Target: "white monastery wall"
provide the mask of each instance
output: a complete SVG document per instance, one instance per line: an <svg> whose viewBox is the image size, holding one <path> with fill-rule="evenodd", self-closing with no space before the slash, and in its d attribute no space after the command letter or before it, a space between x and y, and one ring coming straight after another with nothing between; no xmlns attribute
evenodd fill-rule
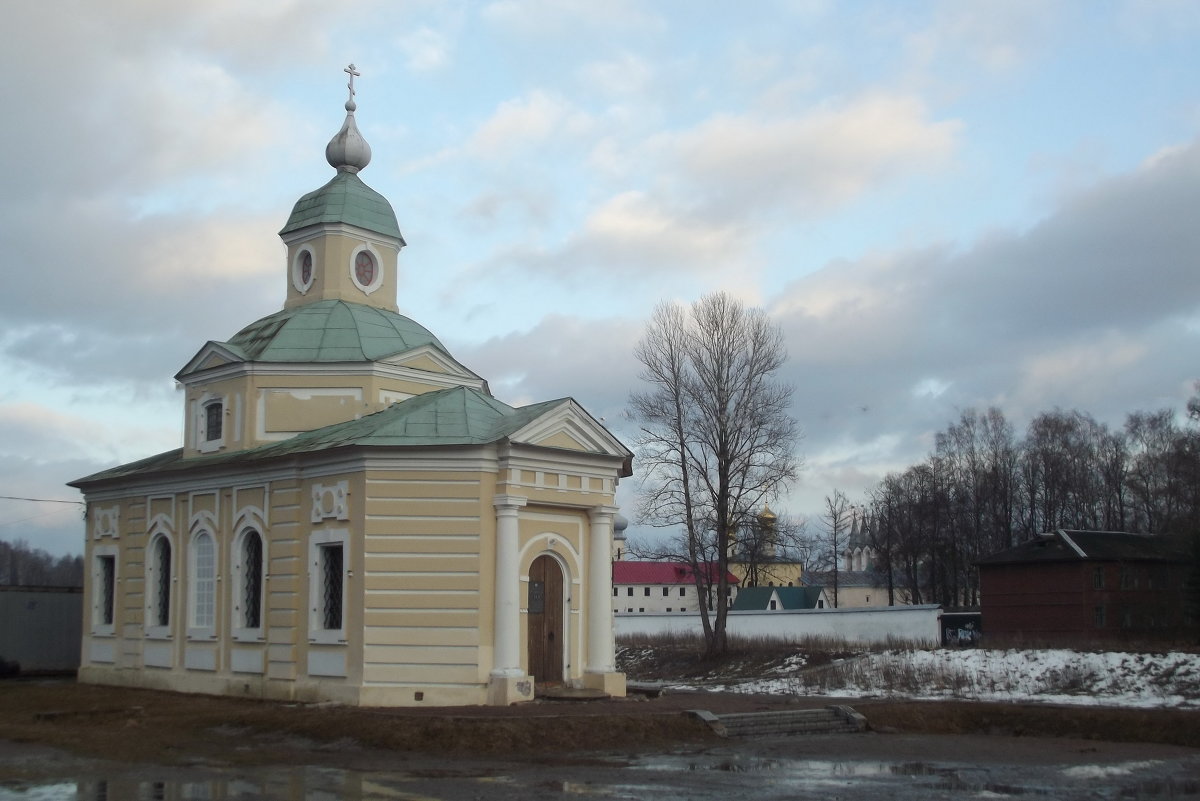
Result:
<svg viewBox="0 0 1200 801"><path fill-rule="evenodd" d="M733 636L787 640L815 637L837 638L860 643L885 643L891 640L936 645L940 642L940 607L936 605L882 608L729 612L726 631ZM616 636L682 634L699 636L703 630L699 614L648 614L619 615L614 619Z"/></svg>

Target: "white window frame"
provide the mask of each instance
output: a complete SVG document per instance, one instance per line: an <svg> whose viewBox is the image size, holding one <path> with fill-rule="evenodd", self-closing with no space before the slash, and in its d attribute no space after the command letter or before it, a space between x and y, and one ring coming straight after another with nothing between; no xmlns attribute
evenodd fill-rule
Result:
<svg viewBox="0 0 1200 801"><path fill-rule="evenodd" d="M369 295L375 292L382 286L384 274L384 263L379 253L369 243L365 242L352 249L349 260L349 274L354 286L365 294ZM375 273L371 283L365 285L359 282L357 275L356 264L358 254L363 252L369 253L375 263Z"/></svg>
<svg viewBox="0 0 1200 801"><path fill-rule="evenodd" d="M190 537L188 552L187 635L190 640L214 640L218 610L219 562L219 545L215 534L207 528L199 528ZM199 541L206 536L211 540L213 552L212 557L211 597L212 609L211 622L205 625L198 622L200 583L197 574L198 563L197 548Z"/></svg>
<svg viewBox="0 0 1200 801"><path fill-rule="evenodd" d="M193 435L196 449L204 454L217 451L224 447L228 437L229 427L228 415L229 409L228 397L211 393L205 393L196 402L194 417ZM221 436L211 440L207 438L208 428L207 417L208 407L217 403L221 404L222 425Z"/></svg>
<svg viewBox="0 0 1200 801"><path fill-rule="evenodd" d="M241 641L262 642L265 638L265 623L267 615L267 591L266 587L268 558L267 540L261 527L254 525L248 525L243 527L235 539L230 555L232 563L230 589L231 628L234 640ZM259 583L260 604L259 625L256 629L244 626L243 587L246 574L245 553L245 542L251 533L258 535L261 546L261 557Z"/></svg>
<svg viewBox="0 0 1200 801"><path fill-rule="evenodd" d="M315 251L310 245L302 245L296 252L292 266L292 282L295 289L303 295L307 294L313 286L317 272L317 259ZM308 253L312 261L312 270L307 284L302 279L302 261L305 253Z"/></svg>
<svg viewBox="0 0 1200 801"><path fill-rule="evenodd" d="M172 622L176 615L177 606L173 597L174 587L177 582L176 561L178 557L178 552L172 537L166 531L152 531L146 551L144 592L146 600L144 623L145 637L152 639L169 639L172 632ZM156 615L159 599L158 594L160 582L158 572L157 548L160 541L164 541L170 549L168 568L167 590L168 596L168 620L166 625L161 625L156 622Z"/></svg>
<svg viewBox="0 0 1200 801"><path fill-rule="evenodd" d="M120 569L119 550L117 545L94 546L92 560L92 603L91 632L93 636L111 637L115 636L116 624L120 607L119 601ZM104 596L103 576L104 572L101 566L104 559L113 559L112 600L111 623L103 623L102 607Z"/></svg>
<svg viewBox="0 0 1200 801"><path fill-rule="evenodd" d="M346 635L348 583L353 574L350 569L351 559L349 531L344 529L332 529L315 532L311 535L308 548L309 570L309 642L323 644L346 644ZM324 596L324 579L321 561L321 548L338 545L342 547L342 580L341 619L342 627L338 629L323 629L324 610L321 603Z"/></svg>

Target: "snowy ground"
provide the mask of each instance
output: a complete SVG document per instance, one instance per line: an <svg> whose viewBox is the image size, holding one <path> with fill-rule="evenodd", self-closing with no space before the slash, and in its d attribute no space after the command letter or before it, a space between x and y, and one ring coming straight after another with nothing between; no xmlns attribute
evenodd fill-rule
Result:
<svg viewBox="0 0 1200 801"><path fill-rule="evenodd" d="M1060 649L1030 650L942 649L934 650L902 650L867 654L806 670L802 657L793 657L777 666L770 677L719 684L705 683L703 689L758 693L1000 701L1034 701L1047 703L1136 707L1200 708L1200 654L1179 652L1153 654L1110 652L1091 653Z"/></svg>

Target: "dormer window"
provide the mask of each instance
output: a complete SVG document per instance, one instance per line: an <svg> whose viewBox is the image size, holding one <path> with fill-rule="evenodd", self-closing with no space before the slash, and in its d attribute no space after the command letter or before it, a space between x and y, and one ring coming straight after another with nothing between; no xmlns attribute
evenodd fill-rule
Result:
<svg viewBox="0 0 1200 801"><path fill-rule="evenodd" d="M193 417L194 423L193 440L196 450L206 453L219 450L225 446L225 429L226 397L207 393L195 401Z"/></svg>

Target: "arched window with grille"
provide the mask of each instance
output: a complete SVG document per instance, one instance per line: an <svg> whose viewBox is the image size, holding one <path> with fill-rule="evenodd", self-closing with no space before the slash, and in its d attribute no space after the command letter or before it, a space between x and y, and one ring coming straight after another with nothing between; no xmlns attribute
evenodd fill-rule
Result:
<svg viewBox="0 0 1200 801"><path fill-rule="evenodd" d="M262 629L264 561L263 542L261 534L256 529L247 529L242 535L238 545L236 569L235 629L242 629L245 636L253 636Z"/></svg>
<svg viewBox="0 0 1200 801"><path fill-rule="evenodd" d="M216 598L216 548L213 536L208 531L201 531L193 537L191 550L190 591L191 602L189 636L194 637L212 637L215 624Z"/></svg>
<svg viewBox="0 0 1200 801"><path fill-rule="evenodd" d="M172 558L172 548L170 540L166 534L159 533L153 536L148 551L146 583L146 621L147 633L152 636L169 636L171 622Z"/></svg>

